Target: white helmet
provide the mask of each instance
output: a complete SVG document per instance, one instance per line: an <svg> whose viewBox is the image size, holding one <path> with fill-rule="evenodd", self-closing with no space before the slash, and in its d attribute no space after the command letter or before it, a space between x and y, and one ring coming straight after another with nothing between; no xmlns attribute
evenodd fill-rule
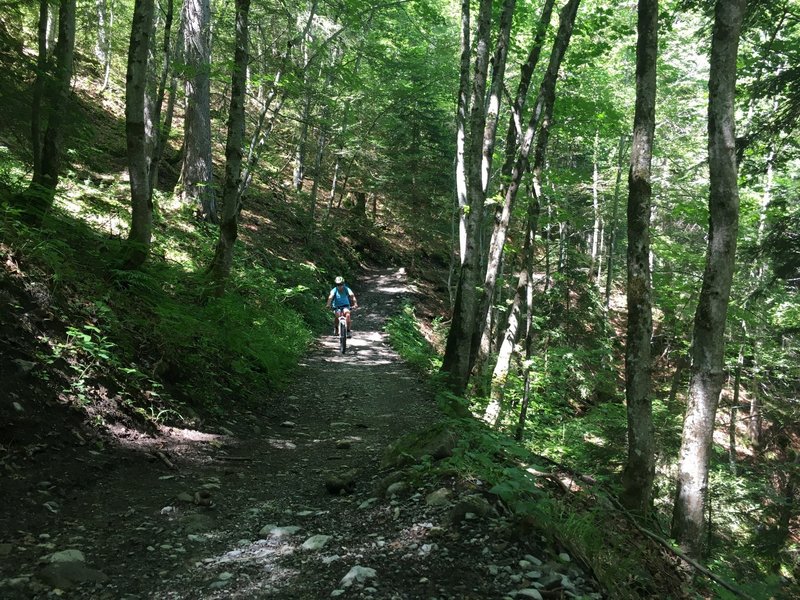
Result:
<svg viewBox="0 0 800 600"><path fill-rule="evenodd" d="M337 276L335 279L335 284L338 285L343 284L344 282L344 278L341 276Z"/></svg>

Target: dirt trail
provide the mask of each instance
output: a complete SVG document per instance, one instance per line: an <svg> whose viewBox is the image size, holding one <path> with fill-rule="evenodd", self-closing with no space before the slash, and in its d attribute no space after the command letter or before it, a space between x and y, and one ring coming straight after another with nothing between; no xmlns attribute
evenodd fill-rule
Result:
<svg viewBox="0 0 800 600"><path fill-rule="evenodd" d="M420 378L391 349L382 330L385 319L411 294L401 270L367 272L353 287L362 308L355 314L352 338L346 355L337 354L336 338L326 337L300 367L295 385L282 397L271 399L267 414L231 411L234 417L211 432L169 428L160 439L119 430L122 448L64 454L57 460L30 464L10 488L17 496L2 499L4 515L0 515L0 598L94 598L123 599L264 598L311 599L334 597L388 599L558 597L566 590L577 597L598 598L580 569L551 548L536 548L541 539L533 534L522 543L504 539L509 522L497 516L453 521L459 498L446 488L416 489L400 475L388 495L380 462L385 446L405 432L423 428L439 417L435 405ZM325 483L347 488L341 496L329 493ZM461 513L481 511L475 499Z"/></svg>

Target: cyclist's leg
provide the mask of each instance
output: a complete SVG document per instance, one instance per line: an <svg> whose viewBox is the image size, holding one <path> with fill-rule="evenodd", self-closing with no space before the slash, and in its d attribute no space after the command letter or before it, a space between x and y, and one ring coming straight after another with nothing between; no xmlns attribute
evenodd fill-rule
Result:
<svg viewBox="0 0 800 600"><path fill-rule="evenodd" d="M344 314L345 312L347 327L347 331L350 332L351 328L351 318L350 309L351 308L347 307L343 309Z"/></svg>
<svg viewBox="0 0 800 600"><path fill-rule="evenodd" d="M333 335L338 335L338 321L339 311L337 308L333 308Z"/></svg>

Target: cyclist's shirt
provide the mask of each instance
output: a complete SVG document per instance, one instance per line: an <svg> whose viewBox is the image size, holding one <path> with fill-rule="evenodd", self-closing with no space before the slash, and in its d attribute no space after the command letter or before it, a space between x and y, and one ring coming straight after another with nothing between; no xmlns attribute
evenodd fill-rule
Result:
<svg viewBox="0 0 800 600"><path fill-rule="evenodd" d="M349 287L345 285L341 291L335 286L332 291L333 295L332 303L331 304L333 308L350 307L350 302L349 298L352 293Z"/></svg>

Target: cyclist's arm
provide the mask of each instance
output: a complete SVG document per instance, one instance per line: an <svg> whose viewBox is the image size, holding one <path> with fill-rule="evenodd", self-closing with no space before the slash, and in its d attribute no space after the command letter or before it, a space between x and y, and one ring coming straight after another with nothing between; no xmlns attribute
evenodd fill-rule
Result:
<svg viewBox="0 0 800 600"><path fill-rule="evenodd" d="M326 308L331 308L332 298L333 300L334 295L334 291L331 291L327 299L326 304Z"/></svg>
<svg viewBox="0 0 800 600"><path fill-rule="evenodd" d="M354 293L353 294L351 290L350 295L350 296L352 303L353 308L357 308L358 306L358 304L355 296Z"/></svg>

